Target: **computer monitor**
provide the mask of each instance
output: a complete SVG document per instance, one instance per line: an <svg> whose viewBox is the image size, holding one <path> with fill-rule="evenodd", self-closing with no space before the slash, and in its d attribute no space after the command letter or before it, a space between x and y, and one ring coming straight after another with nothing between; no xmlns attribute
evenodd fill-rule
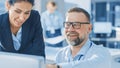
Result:
<svg viewBox="0 0 120 68"><path fill-rule="evenodd" d="M0 68L45 68L44 58L41 56L27 55L23 54L9 53L4 52L0 52Z"/></svg>
<svg viewBox="0 0 120 68"><path fill-rule="evenodd" d="M93 25L93 31L95 35L95 37L104 38L110 37L110 36L112 32L112 23L110 22L95 22Z"/></svg>
<svg viewBox="0 0 120 68"><path fill-rule="evenodd" d="M102 34L100 33L109 34L112 32L112 23L110 22L95 22L93 25L93 32L97 34Z"/></svg>

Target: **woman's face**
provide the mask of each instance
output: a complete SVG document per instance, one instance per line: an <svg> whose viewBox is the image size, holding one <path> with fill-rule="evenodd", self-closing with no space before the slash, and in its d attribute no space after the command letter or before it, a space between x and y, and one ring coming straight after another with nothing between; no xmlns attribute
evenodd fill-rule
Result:
<svg viewBox="0 0 120 68"><path fill-rule="evenodd" d="M32 7L32 4L31 3L22 1L23 2L17 2L13 5L10 5L8 2L7 7L7 9L9 13L9 18L11 27L20 28L25 21L29 18Z"/></svg>

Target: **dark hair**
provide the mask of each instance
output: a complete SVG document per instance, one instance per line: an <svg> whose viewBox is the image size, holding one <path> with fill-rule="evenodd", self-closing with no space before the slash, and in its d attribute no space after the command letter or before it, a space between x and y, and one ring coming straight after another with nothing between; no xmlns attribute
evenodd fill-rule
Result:
<svg viewBox="0 0 120 68"><path fill-rule="evenodd" d="M53 5L51 6L56 6L56 2L52 1L48 1L47 5L48 3L49 5L49 3Z"/></svg>
<svg viewBox="0 0 120 68"><path fill-rule="evenodd" d="M32 4L33 7L34 3L34 0L8 0L8 1L10 5L14 5L16 2L20 2L24 1L28 2Z"/></svg>
<svg viewBox="0 0 120 68"><path fill-rule="evenodd" d="M90 22L90 17L89 13L85 10L81 8L77 7L72 7L74 8L69 9L67 13L76 12L81 12L85 14L85 15L88 19Z"/></svg>

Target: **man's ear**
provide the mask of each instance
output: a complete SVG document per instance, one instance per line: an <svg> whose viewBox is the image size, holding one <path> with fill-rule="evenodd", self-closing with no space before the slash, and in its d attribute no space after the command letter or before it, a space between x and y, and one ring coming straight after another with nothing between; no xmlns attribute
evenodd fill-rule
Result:
<svg viewBox="0 0 120 68"><path fill-rule="evenodd" d="M92 24L90 23L88 27L88 32L89 34L92 30Z"/></svg>
<svg viewBox="0 0 120 68"><path fill-rule="evenodd" d="M5 5L7 11L9 11L9 10L11 6L8 1L9 0L6 0Z"/></svg>

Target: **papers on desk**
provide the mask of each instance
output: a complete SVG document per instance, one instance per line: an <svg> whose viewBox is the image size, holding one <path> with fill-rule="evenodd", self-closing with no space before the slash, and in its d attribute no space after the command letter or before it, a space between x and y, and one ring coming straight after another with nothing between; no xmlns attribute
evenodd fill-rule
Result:
<svg viewBox="0 0 120 68"><path fill-rule="evenodd" d="M56 44L64 40L65 38L62 36L56 36L58 37L50 38L45 39L45 42L51 44Z"/></svg>

